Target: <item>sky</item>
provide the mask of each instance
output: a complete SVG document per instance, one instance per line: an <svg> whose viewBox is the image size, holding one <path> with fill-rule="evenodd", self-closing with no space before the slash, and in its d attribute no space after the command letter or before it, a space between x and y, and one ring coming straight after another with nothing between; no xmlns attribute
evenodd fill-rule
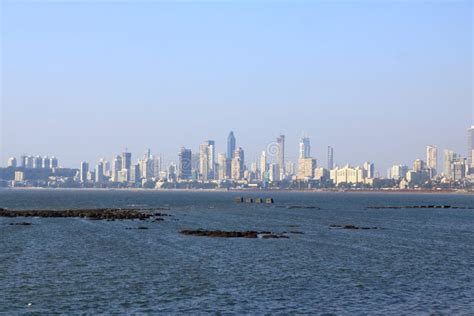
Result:
<svg viewBox="0 0 474 316"><path fill-rule="evenodd" d="M334 147L335 163L359 165L366 161L373 161L382 175L393 164L411 164L415 158L425 158L425 145L436 144L440 152L447 147L465 156L467 152L467 128L473 124L473 32L474 5L472 1L199 1L161 2L155 1L15 1L1 0L0 5L1 48L0 165L4 166L8 157L23 155L55 155L64 167L78 167L81 160L94 164L101 156L109 160L126 148L134 154L133 160L142 156L148 147L166 161L176 161L179 147L184 146L197 152L199 144L208 139L216 140L217 152L225 152L227 135L232 130L248 161L252 161L281 134L286 135L286 158L297 160L299 139L304 134L311 138L312 156L325 166L327 145Z"/></svg>

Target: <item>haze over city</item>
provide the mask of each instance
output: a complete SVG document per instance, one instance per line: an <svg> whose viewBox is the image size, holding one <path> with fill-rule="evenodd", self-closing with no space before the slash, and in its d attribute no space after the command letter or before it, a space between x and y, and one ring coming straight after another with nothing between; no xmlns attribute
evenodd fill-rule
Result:
<svg viewBox="0 0 474 316"><path fill-rule="evenodd" d="M413 159L425 157L426 145L435 144L440 150L451 149L466 156L466 129L473 124L472 2L326 3L191 3L23 2L3 1L1 5L1 166L5 165L7 158L24 154L55 155L64 166L77 168L82 160L94 162L103 157L109 159L126 148L138 158L147 148L167 161L176 161L179 148L185 146L196 151L205 139L216 140L217 152L225 152L227 134L233 129L239 146L245 148L247 161L256 161L262 151L281 134L286 135L286 154L288 159L297 160L299 140L303 134L310 136L312 155L325 165L327 145L335 148L335 163L360 165L365 161L373 161L381 175L393 164L412 164Z"/></svg>

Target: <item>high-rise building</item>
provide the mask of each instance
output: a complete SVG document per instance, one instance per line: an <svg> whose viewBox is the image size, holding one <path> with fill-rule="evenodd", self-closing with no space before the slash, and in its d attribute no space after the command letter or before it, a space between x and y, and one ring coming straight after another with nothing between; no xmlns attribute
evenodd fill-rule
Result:
<svg viewBox="0 0 474 316"><path fill-rule="evenodd" d="M267 160L266 151L262 151L260 158L260 179L263 180L265 179L265 175L268 170L268 165Z"/></svg>
<svg viewBox="0 0 474 316"><path fill-rule="evenodd" d="M58 159L54 156L52 156L51 159L51 168L58 168Z"/></svg>
<svg viewBox="0 0 474 316"><path fill-rule="evenodd" d="M298 179L312 179L314 176L314 172L317 166L317 162L316 159L310 158L301 158L300 160L299 158L298 175Z"/></svg>
<svg viewBox="0 0 474 316"><path fill-rule="evenodd" d="M375 178L375 168L374 163L369 162L365 162L363 166L364 171L365 175L366 178L370 178L371 179Z"/></svg>
<svg viewBox="0 0 474 316"><path fill-rule="evenodd" d="M44 156L42 162L42 167L46 169L50 169L51 167L51 160L48 156Z"/></svg>
<svg viewBox="0 0 474 316"><path fill-rule="evenodd" d="M236 140L233 131L231 131L228 136L227 141L227 157L230 161L232 158L236 148Z"/></svg>
<svg viewBox="0 0 474 316"><path fill-rule="evenodd" d="M420 159L416 159L413 164L413 170L416 172L420 172L425 169L425 163L424 161Z"/></svg>
<svg viewBox="0 0 474 316"><path fill-rule="evenodd" d="M181 147L179 152L178 155L178 178L181 179L187 180L191 179L192 175L191 161L192 155L192 151L183 147Z"/></svg>
<svg viewBox="0 0 474 316"><path fill-rule="evenodd" d="M17 167L17 161L15 157L10 157L7 162L7 167Z"/></svg>
<svg viewBox="0 0 474 316"><path fill-rule="evenodd" d="M201 180L208 180L214 178L215 170L214 171L215 165L215 141L209 140L200 145L199 163L201 176Z"/></svg>
<svg viewBox="0 0 474 316"><path fill-rule="evenodd" d="M285 176L285 137L284 135L280 135L277 139L278 150L277 157L277 162L279 166L280 170L280 179L283 179Z"/></svg>
<svg viewBox="0 0 474 316"><path fill-rule="evenodd" d="M119 174L122 168L122 157L119 155L118 155L113 159L112 163L111 178L112 182L119 182Z"/></svg>
<svg viewBox="0 0 474 316"><path fill-rule="evenodd" d="M27 156L25 159L25 167L28 168L34 168L34 163L35 157L31 156Z"/></svg>
<svg viewBox="0 0 474 316"><path fill-rule="evenodd" d="M279 168L278 164L269 164L268 169L268 177L270 182L280 181L280 166Z"/></svg>
<svg viewBox="0 0 474 316"><path fill-rule="evenodd" d="M307 137L302 137L299 144L299 159L309 158L311 156L310 153L310 139Z"/></svg>
<svg viewBox="0 0 474 316"><path fill-rule="evenodd" d="M228 167L227 169L228 160L226 154L227 153L219 153L218 156L218 162L219 168L218 175L218 179L221 180L227 179L230 175L227 173Z"/></svg>
<svg viewBox="0 0 474 316"><path fill-rule="evenodd" d="M231 171L232 175L232 179L237 180L239 180L243 178L244 171L245 167L244 152L242 148L238 147L234 152L232 162Z"/></svg>
<svg viewBox="0 0 474 316"><path fill-rule="evenodd" d="M474 167L474 125L473 125L467 130L468 134L468 138L467 136L468 142L468 165Z"/></svg>
<svg viewBox="0 0 474 316"><path fill-rule="evenodd" d="M433 145L428 145L426 148L426 154L427 168L434 170L436 170L437 169L438 159L437 147Z"/></svg>
<svg viewBox="0 0 474 316"><path fill-rule="evenodd" d="M129 152L123 152L122 155L122 169L126 169L130 171L132 163L132 154Z"/></svg>
<svg viewBox="0 0 474 316"><path fill-rule="evenodd" d="M332 147L330 146L328 146L327 159L327 166L328 170L332 170L334 167L334 152Z"/></svg>
<svg viewBox="0 0 474 316"><path fill-rule="evenodd" d="M455 156L455 155L454 151L446 149L445 151L444 149L444 156L443 160L444 166L444 176L449 179L451 176L451 165L454 160Z"/></svg>
<svg viewBox="0 0 474 316"><path fill-rule="evenodd" d="M95 182L99 184L102 184L104 181L104 161L102 158L97 164L95 170Z"/></svg>
<svg viewBox="0 0 474 316"><path fill-rule="evenodd" d="M43 164L42 163L42 158L40 156L36 156L35 158L34 156L33 163L33 168L39 169L37 168L42 168Z"/></svg>
<svg viewBox="0 0 474 316"><path fill-rule="evenodd" d="M389 170L388 174L388 178L392 179L397 180L401 179L405 177L409 169L408 166L400 165L393 165Z"/></svg>
<svg viewBox="0 0 474 316"><path fill-rule="evenodd" d="M83 161L80 166L80 182L84 183L87 182L89 170L89 164L87 162Z"/></svg>

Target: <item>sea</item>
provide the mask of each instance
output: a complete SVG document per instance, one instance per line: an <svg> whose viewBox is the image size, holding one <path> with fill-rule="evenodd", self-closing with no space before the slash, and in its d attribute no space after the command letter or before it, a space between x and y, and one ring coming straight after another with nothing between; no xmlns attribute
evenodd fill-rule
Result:
<svg viewBox="0 0 474 316"><path fill-rule="evenodd" d="M224 192L120 190L1 189L0 194L0 207L21 210L119 207L124 208L165 208L159 212L170 214L160 222L132 220L107 221L78 218L0 218L0 313L9 315L23 314L273 314L350 315L474 315L474 195L461 194L367 193L333 192ZM185 229L196 229L242 231L246 230L269 231L289 237L276 239L248 238L218 238L184 235L179 232ZM411 206L415 205L452 205L460 209L372 209L371 206ZM274 204L236 203L235 197L254 198L273 198ZM367 230L331 228L331 224L379 228ZM32 225L9 225L16 222L28 222ZM133 229L144 225L149 229Z"/></svg>

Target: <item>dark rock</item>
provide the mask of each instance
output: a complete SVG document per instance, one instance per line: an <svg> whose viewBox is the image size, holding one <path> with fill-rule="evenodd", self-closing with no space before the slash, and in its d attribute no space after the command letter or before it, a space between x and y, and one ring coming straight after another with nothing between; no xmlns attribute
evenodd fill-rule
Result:
<svg viewBox="0 0 474 316"><path fill-rule="evenodd" d="M15 223L10 223L9 225L23 226L27 226L32 225L31 223L27 222L19 222Z"/></svg>
<svg viewBox="0 0 474 316"><path fill-rule="evenodd" d="M246 231L227 231L215 230L211 231L207 230L203 230L183 230L179 233L186 235L199 236L211 237L230 238L258 238L259 235L263 235L262 238L266 235L271 235L271 232Z"/></svg>
<svg viewBox="0 0 474 316"><path fill-rule="evenodd" d="M0 209L0 217L33 217L56 218L85 218L93 220L103 220L126 219L147 219L153 216L149 213L135 209L123 209L102 208L98 209L84 209L62 210L25 210L23 211Z"/></svg>

